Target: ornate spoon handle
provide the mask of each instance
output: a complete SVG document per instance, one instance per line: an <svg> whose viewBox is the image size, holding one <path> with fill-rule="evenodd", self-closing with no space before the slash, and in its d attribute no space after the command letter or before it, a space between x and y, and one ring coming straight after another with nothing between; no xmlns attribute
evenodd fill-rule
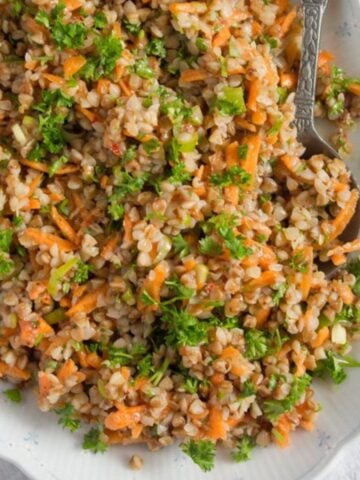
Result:
<svg viewBox="0 0 360 480"><path fill-rule="evenodd" d="M320 44L320 35L323 16L328 0L302 0L302 4L304 20L304 28L302 46L302 51L298 84L295 99L296 108L295 119L295 124L299 134L307 130L313 130L313 122L316 82L317 72L318 56Z"/></svg>

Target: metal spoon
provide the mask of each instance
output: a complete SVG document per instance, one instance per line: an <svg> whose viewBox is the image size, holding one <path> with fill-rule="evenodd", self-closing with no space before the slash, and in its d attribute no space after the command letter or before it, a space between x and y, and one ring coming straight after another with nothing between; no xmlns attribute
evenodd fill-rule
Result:
<svg viewBox="0 0 360 480"><path fill-rule="evenodd" d="M316 130L314 123L314 111L317 67L320 42L321 25L328 0L302 0L304 27L301 58L298 84L295 98L296 110L294 123L297 128L297 134L298 140L305 146L305 159L317 154L324 154L331 158L339 158L338 152L323 139ZM352 241L358 237L360 228L360 202L358 202L357 208L355 213L345 230L341 236L341 240L346 241ZM333 265L332 262L323 263L319 262L318 267L329 277L334 275L340 268ZM356 179L351 173L351 187L359 189Z"/></svg>

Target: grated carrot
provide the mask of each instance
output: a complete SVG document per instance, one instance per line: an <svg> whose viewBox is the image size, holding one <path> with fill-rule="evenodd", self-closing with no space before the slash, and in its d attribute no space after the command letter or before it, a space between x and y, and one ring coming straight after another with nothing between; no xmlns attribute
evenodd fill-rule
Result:
<svg viewBox="0 0 360 480"><path fill-rule="evenodd" d="M267 119L267 115L265 111L258 110L251 113L251 120L255 125L259 126L263 125L266 121Z"/></svg>
<svg viewBox="0 0 360 480"><path fill-rule="evenodd" d="M355 301L355 296L350 286L346 284L337 283L336 286L337 291L341 300L342 300L345 305L350 305L354 303Z"/></svg>
<svg viewBox="0 0 360 480"><path fill-rule="evenodd" d="M101 121L101 117L97 114L90 110L86 108L80 107L82 106L77 106L76 109L79 112L92 123L98 122Z"/></svg>
<svg viewBox="0 0 360 480"><path fill-rule="evenodd" d="M239 65L233 68L228 69L228 76L244 74L245 72L245 68Z"/></svg>
<svg viewBox="0 0 360 480"><path fill-rule="evenodd" d="M111 237L110 237L103 247L100 254L103 258L108 259L113 252L120 241L120 234L121 233L117 232Z"/></svg>
<svg viewBox="0 0 360 480"><path fill-rule="evenodd" d="M217 372L210 377L211 384L212 383L214 385L220 385L225 379L225 378L224 374Z"/></svg>
<svg viewBox="0 0 360 480"><path fill-rule="evenodd" d="M20 159L19 162L23 165L44 173L48 173L49 171L49 165L43 163L30 160L26 159ZM79 170L79 167L75 165L66 165L66 166L59 168L55 173L55 175L64 175L72 173L74 173Z"/></svg>
<svg viewBox="0 0 360 480"><path fill-rule="evenodd" d="M123 79L119 79L118 83L125 96L129 97L131 96L133 92L132 91L128 85Z"/></svg>
<svg viewBox="0 0 360 480"><path fill-rule="evenodd" d="M99 369L101 366L102 362L102 358L95 352L92 352L87 355L87 364L91 367L95 369Z"/></svg>
<svg viewBox="0 0 360 480"><path fill-rule="evenodd" d="M82 2L79 0L65 0L65 4L66 8L72 11L76 10L83 6Z"/></svg>
<svg viewBox="0 0 360 480"><path fill-rule="evenodd" d="M21 369L15 366L11 366L2 361L0 361L0 377L2 377L5 375L13 378L18 380L25 381L29 380L31 376L31 374L28 370Z"/></svg>
<svg viewBox="0 0 360 480"><path fill-rule="evenodd" d="M288 72L286 73L284 72L280 74L280 85L283 87L290 89L295 89L296 87L298 78L296 73L292 72Z"/></svg>
<svg viewBox="0 0 360 480"><path fill-rule="evenodd" d="M84 285L74 285L72 288L73 297L76 298L74 297L80 298L85 292L87 288L86 284L82 284ZM71 302L68 306L70 307L71 306Z"/></svg>
<svg viewBox="0 0 360 480"><path fill-rule="evenodd" d="M294 10L292 10L281 19L281 25L279 35L280 39L281 37L282 39L289 30L297 15L295 8Z"/></svg>
<svg viewBox="0 0 360 480"><path fill-rule="evenodd" d="M287 10L288 6L288 0L275 0L275 2L278 7L278 14L282 14L283 12Z"/></svg>
<svg viewBox="0 0 360 480"><path fill-rule="evenodd" d="M249 173L251 176L249 184L244 188L251 188L255 185L256 174L259 156L261 144L261 139L259 135L249 135L243 139L243 144L248 146L247 154L245 159L241 161L241 165L245 171Z"/></svg>
<svg viewBox="0 0 360 480"><path fill-rule="evenodd" d="M229 185L224 188L224 199L231 204L235 206L238 205L239 199L239 187L235 185Z"/></svg>
<svg viewBox="0 0 360 480"><path fill-rule="evenodd" d="M34 345L38 339L42 336L47 337L53 335L54 331L52 327L40 317L37 322L25 321L19 321L20 331L20 340L22 345L30 347L34 347Z"/></svg>
<svg viewBox="0 0 360 480"><path fill-rule="evenodd" d="M239 163L238 152L238 148L239 144L236 140L226 146L225 149L225 156L226 164L227 168L233 167Z"/></svg>
<svg viewBox="0 0 360 480"><path fill-rule="evenodd" d="M241 376L245 374L247 370L246 366L243 363L243 359L242 355L238 349L230 345L225 348L221 354L219 358L228 361L231 366L230 372L237 376Z"/></svg>
<svg viewBox="0 0 360 480"><path fill-rule="evenodd" d="M271 308L267 306L259 308L258 308L255 315L256 321L256 328L258 328L262 327L269 317L269 316L271 312Z"/></svg>
<svg viewBox="0 0 360 480"><path fill-rule="evenodd" d="M143 284L141 291L143 292L146 291L155 301L160 302L160 294L161 288L165 281L168 275L168 273L164 265L160 263L152 270L149 273ZM158 306L154 305L154 306L149 307L149 310L156 310ZM140 299L140 301L140 307L142 304Z"/></svg>
<svg viewBox="0 0 360 480"><path fill-rule="evenodd" d="M229 426L223 417L223 412L220 407L213 405L210 409L208 423L207 438L214 440L226 440L228 431L229 430Z"/></svg>
<svg viewBox="0 0 360 480"><path fill-rule="evenodd" d="M44 78L50 82L50 83L54 83L62 86L63 84L64 86L65 82L64 78L60 77L60 76L47 73L43 73L42 76Z"/></svg>
<svg viewBox="0 0 360 480"><path fill-rule="evenodd" d="M120 39L122 35L121 28L121 26L119 22L115 22L113 25L112 32L113 36L116 38Z"/></svg>
<svg viewBox="0 0 360 480"><path fill-rule="evenodd" d="M39 394L40 398L45 398L49 395L51 390L53 387L53 383L50 379L50 374L40 371L38 374L38 382Z"/></svg>
<svg viewBox="0 0 360 480"><path fill-rule="evenodd" d="M62 365L57 374L57 376L62 383L63 383L78 370L74 362L70 357L69 359L67 359L65 363Z"/></svg>
<svg viewBox="0 0 360 480"><path fill-rule="evenodd" d="M140 423L142 414L146 409L145 405L130 406L126 406L121 404L117 404L118 410L109 414L105 419L105 427L112 431L119 430L124 428L133 427L137 424Z"/></svg>
<svg viewBox="0 0 360 480"><path fill-rule="evenodd" d="M330 250L329 249L328 256L330 257L343 254L349 253L360 250L360 239L356 239L351 242L348 242L340 246L338 246Z"/></svg>
<svg viewBox="0 0 360 480"><path fill-rule="evenodd" d="M253 38L254 36L255 38L261 35L263 31L263 27L260 23L255 20L253 20L251 24Z"/></svg>
<svg viewBox="0 0 360 480"><path fill-rule="evenodd" d="M94 309L98 308L99 301L105 294L107 290L107 285L103 285L96 289L85 295L74 305L66 312L67 316L71 317L80 312L87 314L91 313Z"/></svg>
<svg viewBox="0 0 360 480"><path fill-rule="evenodd" d="M351 84L347 86L347 90L351 92L353 94L357 96L360 96L360 84L356 83L351 83Z"/></svg>
<svg viewBox="0 0 360 480"><path fill-rule="evenodd" d="M33 71L34 70L35 70L38 64L38 61L36 60L32 60L30 61L26 61L24 65L25 69Z"/></svg>
<svg viewBox="0 0 360 480"><path fill-rule="evenodd" d="M62 297L59 302L60 307L66 308L70 308L71 304L71 301L69 297Z"/></svg>
<svg viewBox="0 0 360 480"><path fill-rule="evenodd" d="M207 8L206 3L195 1L191 2L171 3L169 6L169 10L172 14L185 13L201 13L202 10L206 11Z"/></svg>
<svg viewBox="0 0 360 480"><path fill-rule="evenodd" d="M329 67L329 63L333 61L335 59L334 55L327 51L323 51L325 50L321 51L320 52L318 58L318 68L326 72L330 70Z"/></svg>
<svg viewBox="0 0 360 480"><path fill-rule="evenodd" d="M200 69L188 69L183 71L182 70L180 77L180 81L188 83L200 81L205 79L209 77L209 73L207 71Z"/></svg>
<svg viewBox="0 0 360 480"><path fill-rule="evenodd" d="M45 245L50 249L53 245L57 245L60 250L65 251L72 251L77 247L73 243L69 241L52 234L42 231L38 229L30 227L21 232L20 237L25 237L30 240L36 245L40 246Z"/></svg>
<svg viewBox="0 0 360 480"><path fill-rule="evenodd" d="M126 214L125 213L123 223L124 233L123 240L123 244L128 246L132 244L133 242L132 230L133 224L128 215Z"/></svg>
<svg viewBox="0 0 360 480"><path fill-rule="evenodd" d="M331 256L331 260L335 266L338 266L343 264L346 263L347 259L345 255L343 254L336 254Z"/></svg>
<svg viewBox="0 0 360 480"><path fill-rule="evenodd" d="M99 95L104 95L106 94L111 83L110 80L104 78L100 78L97 83L96 90Z"/></svg>
<svg viewBox="0 0 360 480"><path fill-rule="evenodd" d="M311 347L315 349L316 348L321 347L329 337L330 336L330 332L329 327L325 326L324 325L317 333L316 338L312 341L310 343Z"/></svg>
<svg viewBox="0 0 360 480"><path fill-rule="evenodd" d="M64 76L67 80L68 79L74 76L86 63L86 59L84 56L80 55L78 56L70 57L65 60L63 65L64 71Z"/></svg>
<svg viewBox="0 0 360 480"><path fill-rule="evenodd" d="M260 88L261 83L259 79L254 79L256 80L251 81L249 87L247 103L247 108L250 110L256 111L257 107L257 98L259 94Z"/></svg>
<svg viewBox="0 0 360 480"><path fill-rule="evenodd" d="M275 442L279 447L284 448L288 447L290 443L290 436L289 434L291 430L291 423L286 414L282 414L279 418L276 425L273 430L273 437Z"/></svg>
<svg viewBox="0 0 360 480"><path fill-rule="evenodd" d="M259 278L256 278L251 280L245 285L244 289L247 291L255 290L256 288L260 288L268 286L273 286L276 281L277 277L277 273L270 270L267 271L263 272L262 273Z"/></svg>
<svg viewBox="0 0 360 480"><path fill-rule="evenodd" d="M226 26L225 25L213 38L212 44L213 48L221 47L226 45L231 36L230 28Z"/></svg>
<svg viewBox="0 0 360 480"><path fill-rule="evenodd" d="M332 231L328 237L328 242L333 240L342 234L352 218L355 212L358 203L359 195L359 191L355 189L351 192L350 198L348 201L340 211L339 213L332 222Z"/></svg>
<svg viewBox="0 0 360 480"><path fill-rule="evenodd" d="M78 245L79 243L79 238L77 234L73 228L70 224L57 210L55 206L52 206L51 211L51 216L54 222L59 229L66 238L71 241L74 245Z"/></svg>
<svg viewBox="0 0 360 480"><path fill-rule="evenodd" d="M27 207L25 207L25 210L37 210L41 208L41 205L40 201L36 198L29 198Z"/></svg>
<svg viewBox="0 0 360 480"><path fill-rule="evenodd" d="M30 197L34 192L40 185L43 179L43 175L41 174L36 174L31 181L31 182L29 185L29 191L28 193Z"/></svg>

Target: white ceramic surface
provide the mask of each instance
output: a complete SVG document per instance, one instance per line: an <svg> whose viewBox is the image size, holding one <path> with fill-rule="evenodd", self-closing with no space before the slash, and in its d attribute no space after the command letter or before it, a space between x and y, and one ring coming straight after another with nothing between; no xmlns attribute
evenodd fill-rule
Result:
<svg viewBox="0 0 360 480"><path fill-rule="evenodd" d="M193 480L218 480L222 478L229 480L312 480L319 478L331 478L332 461L340 451L345 449L350 441L360 441L360 369L349 372L349 379L337 388L319 380L315 385L316 397L323 407L315 431L311 433L299 431L293 435L292 446L285 451L274 447L255 450L253 461L238 465L231 462L225 452L219 452L215 468L210 474L204 474L176 447L168 448L156 453L148 453L144 447L113 447L108 453L95 455L81 450L82 432L71 434L57 426L55 415L39 413L35 406L34 396L29 392L24 403L18 406L11 404L0 393L0 455L18 465L27 475L35 480L166 480L178 480L186 478ZM352 74L360 76L360 0L330 0L323 32L323 47L334 52L338 59L337 63ZM130 471L126 463L134 452L141 454L145 461L144 469L140 472ZM353 137L358 146L350 162L360 180L360 141L355 140L359 133ZM360 359L360 344L352 351ZM1 383L0 388L6 387Z"/></svg>

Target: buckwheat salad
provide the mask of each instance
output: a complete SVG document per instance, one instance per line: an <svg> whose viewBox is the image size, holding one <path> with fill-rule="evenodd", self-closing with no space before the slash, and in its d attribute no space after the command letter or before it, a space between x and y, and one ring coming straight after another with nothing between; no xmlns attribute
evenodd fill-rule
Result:
<svg viewBox="0 0 360 480"><path fill-rule="evenodd" d="M285 0L227 0L172 2L165 0L64 0L0 1L0 376L15 385L4 392L10 401L21 402L21 388L36 384L39 409L58 413L60 424L73 432L89 422L82 447L97 453L114 444L145 443L152 450L180 442L181 447L204 472L213 468L216 446L225 445L236 463L249 459L254 446L288 445L290 433L299 427L311 431L318 408L310 385L315 376L329 376L336 384L346 379L346 367L360 366L349 354L349 342L357 335L360 319L360 261L346 264L346 254L360 249L360 240L344 243L340 238L355 210L360 193L352 187L343 160L317 155L305 161L292 124L301 35L301 15ZM318 113L337 120L357 116L360 83L332 65L331 54L321 53ZM328 260L344 267L337 276L328 280L317 265ZM133 456L131 467L142 468L142 458Z"/></svg>

